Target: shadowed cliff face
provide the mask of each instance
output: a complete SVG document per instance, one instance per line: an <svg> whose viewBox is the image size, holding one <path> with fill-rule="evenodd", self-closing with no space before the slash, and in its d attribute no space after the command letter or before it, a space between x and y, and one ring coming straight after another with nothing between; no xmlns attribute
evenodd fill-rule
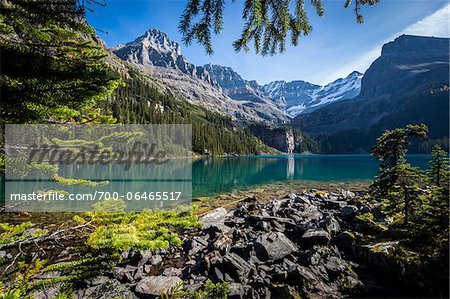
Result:
<svg viewBox="0 0 450 299"><path fill-rule="evenodd" d="M333 103L308 114L301 115L294 119L293 123L305 131L320 137L328 143L328 147L331 152L344 152L367 151L375 139L383 130L403 126L410 123L426 123L430 129L430 137L434 139L440 139L448 135L449 109L449 38L441 38L408 36L404 35L389 43L384 45L381 56L372 64L363 77L361 93L356 98L346 101Z"/></svg>
<svg viewBox="0 0 450 299"><path fill-rule="evenodd" d="M449 51L449 39L445 38L422 37L403 35L391 42L383 46L381 56L373 62L363 78L360 98L365 98L374 97L385 94L388 95L397 95L416 94L421 92L427 88L431 88L448 83Z"/></svg>

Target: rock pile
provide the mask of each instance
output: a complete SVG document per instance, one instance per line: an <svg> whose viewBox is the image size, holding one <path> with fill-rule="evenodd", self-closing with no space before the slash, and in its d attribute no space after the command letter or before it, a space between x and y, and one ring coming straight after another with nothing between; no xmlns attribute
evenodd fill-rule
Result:
<svg viewBox="0 0 450 299"><path fill-rule="evenodd" d="M311 191L300 194L290 194L289 197L266 204L243 204L227 214L223 209L218 209L202 218L207 224L203 230L193 238L185 240L184 247L188 260L183 271L184 279L190 286L200 286L208 279L215 281L227 281L231 283L231 297L240 298L288 298L293 292L298 293L301 297L334 298L342 297L344 293L358 288L361 284L356 273L352 270L356 265L347 258L337 245L356 236L346 230L351 228L351 221L365 208L346 204L348 200L356 195L347 191L323 194Z"/></svg>
<svg viewBox="0 0 450 299"><path fill-rule="evenodd" d="M203 228L197 231L185 232L182 248L175 248L168 251L148 252L124 251L122 262L103 276L99 276L86 281L86 287L76 291L76 298L106 298L117 296L125 298L153 298L182 282L191 290L198 290L208 281L230 283L230 298L293 298L297 295L303 298L341 298L351 293L356 294L365 286L358 275L359 265L350 259L349 254L363 234L358 232L361 222L355 217L372 209L354 199L356 194L344 190L328 193L311 190L267 203L244 202L230 212L222 208L216 209L200 219L204 224Z"/></svg>

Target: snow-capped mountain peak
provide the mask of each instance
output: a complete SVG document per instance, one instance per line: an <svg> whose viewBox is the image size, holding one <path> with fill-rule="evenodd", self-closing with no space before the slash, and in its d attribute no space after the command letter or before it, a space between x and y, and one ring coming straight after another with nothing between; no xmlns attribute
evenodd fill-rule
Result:
<svg viewBox="0 0 450 299"><path fill-rule="evenodd" d="M285 108L288 114L294 117L300 114L308 113L322 106L336 101L353 98L360 94L361 86L361 80L363 76L360 72L354 71L345 78L340 78L324 86L319 86L314 89L305 91L297 97L300 99L307 99L298 102Z"/></svg>
<svg viewBox="0 0 450 299"><path fill-rule="evenodd" d="M278 122L286 121L289 115L294 117L300 114L309 112L319 107L335 101L353 98L359 94L362 74L354 72L345 78L338 79L329 84L322 86L299 80L289 82L283 81L277 81L261 86L255 81L245 80L230 67L210 64L202 66L197 66L189 62L187 58L181 54L181 47L177 42L170 39L168 35L156 29L150 29L133 41L110 48L119 57L142 68L151 74L172 84L186 96L191 99L205 103L217 110L244 118L249 115L256 115L252 120L268 120ZM218 105L217 101L227 103ZM235 107L230 109L230 105Z"/></svg>

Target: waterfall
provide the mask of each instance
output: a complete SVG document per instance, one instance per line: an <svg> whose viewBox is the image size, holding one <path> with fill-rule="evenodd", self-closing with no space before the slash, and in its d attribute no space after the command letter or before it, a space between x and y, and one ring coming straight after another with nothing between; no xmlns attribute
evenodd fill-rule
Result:
<svg viewBox="0 0 450 299"><path fill-rule="evenodd" d="M294 135L292 129L290 129L286 131L286 140L287 154L293 154L295 147L295 140Z"/></svg>

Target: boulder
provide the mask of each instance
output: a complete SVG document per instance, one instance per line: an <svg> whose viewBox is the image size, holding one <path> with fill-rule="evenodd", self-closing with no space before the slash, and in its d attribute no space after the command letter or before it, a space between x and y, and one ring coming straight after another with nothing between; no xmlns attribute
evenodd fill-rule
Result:
<svg viewBox="0 0 450 299"><path fill-rule="evenodd" d="M240 281L246 279L252 268L252 266L238 255L234 253L227 253L223 258L223 264L224 272L230 274L235 274Z"/></svg>
<svg viewBox="0 0 450 299"><path fill-rule="evenodd" d="M319 222L319 226L329 233L330 235L334 235L340 231L340 226L338 222L335 218L331 217L329 218L328 218Z"/></svg>
<svg viewBox="0 0 450 299"><path fill-rule="evenodd" d="M356 196L354 192L347 190L341 190L341 193L343 197L347 199L352 199L356 197L354 196Z"/></svg>
<svg viewBox="0 0 450 299"><path fill-rule="evenodd" d="M31 294L31 298L36 299L51 299L56 298L63 288L63 284L59 283L58 284L47 286L42 287L36 290ZM6 297L6 296L3 298L14 298L12 297Z"/></svg>
<svg viewBox="0 0 450 299"><path fill-rule="evenodd" d="M331 238L329 233L325 231L325 230L321 228L316 228L318 229L310 229L306 230L301 239L304 243L311 244L328 244Z"/></svg>
<svg viewBox="0 0 450 299"><path fill-rule="evenodd" d="M136 278L136 274L138 273L138 267L132 266L127 264L124 270L124 276L128 282L132 283L135 282Z"/></svg>
<svg viewBox="0 0 450 299"><path fill-rule="evenodd" d="M243 285L240 283L231 282L230 284L230 288L229 297L233 298L233 297L237 298L241 298L244 297L245 293L245 289Z"/></svg>
<svg viewBox="0 0 450 299"><path fill-rule="evenodd" d="M97 276L86 280L85 281L87 285L94 286L104 284L108 281L110 280L110 278L106 276Z"/></svg>
<svg viewBox="0 0 450 299"><path fill-rule="evenodd" d="M358 212L358 208L356 206L350 205L348 205L344 207L340 210L340 215L344 220L348 220L353 218L356 214Z"/></svg>
<svg viewBox="0 0 450 299"><path fill-rule="evenodd" d="M311 206L307 206L302 210L298 212L298 216L302 217L305 223L316 222L320 220L323 216L323 214L319 211L317 206L313 205L309 205Z"/></svg>
<svg viewBox="0 0 450 299"><path fill-rule="evenodd" d="M218 208L200 218L199 221L203 223L203 228L208 229L206 228L215 227L222 231L222 230L226 230L228 227L224 224L227 213L228 213L226 209L222 208Z"/></svg>
<svg viewBox="0 0 450 299"><path fill-rule="evenodd" d="M162 258L161 255L154 255L149 258L148 263L152 265L157 265L161 263L162 262Z"/></svg>
<svg viewBox="0 0 450 299"><path fill-rule="evenodd" d="M182 269L173 267L169 267L169 268L164 269L163 273L160 275L165 276L176 276L181 277L182 273Z"/></svg>
<svg viewBox="0 0 450 299"><path fill-rule="evenodd" d="M281 259L294 252L298 251L298 247L291 241L281 232L276 232L272 233L267 233L262 235L258 237L255 243L255 247L256 253L259 259L264 261L267 260L271 260L275 261Z"/></svg>
<svg viewBox="0 0 450 299"><path fill-rule="evenodd" d="M126 285L122 284L115 279L111 279L103 284L85 289L77 290L74 295L74 299L90 298L105 299L117 298L126 299L139 299L129 289Z"/></svg>
<svg viewBox="0 0 450 299"><path fill-rule="evenodd" d="M123 280L124 276L125 276L125 272L124 268L120 267L114 267L112 270L113 277L118 280Z"/></svg>
<svg viewBox="0 0 450 299"><path fill-rule="evenodd" d="M337 246L347 249L351 248L351 246L354 241L356 237L355 236L352 232L348 231L343 231L334 238L333 241Z"/></svg>
<svg viewBox="0 0 450 299"><path fill-rule="evenodd" d="M183 282L179 277L171 276L150 276L144 278L136 285L135 292L139 294L146 295L159 296L163 292L165 292L174 287L178 284Z"/></svg>
<svg viewBox="0 0 450 299"><path fill-rule="evenodd" d="M149 251L143 251L145 252L140 252L140 258L137 264L137 266L142 266L147 263L152 256L152 253Z"/></svg>
<svg viewBox="0 0 450 299"><path fill-rule="evenodd" d="M336 256L331 256L324 265L327 270L333 273L341 273L345 271L348 267L349 266L347 262Z"/></svg>

